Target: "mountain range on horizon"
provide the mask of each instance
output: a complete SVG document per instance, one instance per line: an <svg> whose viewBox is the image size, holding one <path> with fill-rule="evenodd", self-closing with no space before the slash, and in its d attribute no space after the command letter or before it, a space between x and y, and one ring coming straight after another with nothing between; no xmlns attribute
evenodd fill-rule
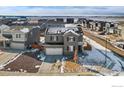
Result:
<svg viewBox="0 0 124 93"><path fill-rule="evenodd" d="M3 6L5 7L1 6L0 9L0 15L3 16L1 15L6 16L124 16L124 6Z"/></svg>

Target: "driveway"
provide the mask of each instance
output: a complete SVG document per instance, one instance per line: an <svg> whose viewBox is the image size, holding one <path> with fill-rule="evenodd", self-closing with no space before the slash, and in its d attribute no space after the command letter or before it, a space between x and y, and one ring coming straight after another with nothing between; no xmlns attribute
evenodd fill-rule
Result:
<svg viewBox="0 0 124 93"><path fill-rule="evenodd" d="M6 51L1 51L2 53L0 55L0 66L1 66L9 62L9 60L13 59L13 58L21 52L17 51L8 50Z"/></svg>

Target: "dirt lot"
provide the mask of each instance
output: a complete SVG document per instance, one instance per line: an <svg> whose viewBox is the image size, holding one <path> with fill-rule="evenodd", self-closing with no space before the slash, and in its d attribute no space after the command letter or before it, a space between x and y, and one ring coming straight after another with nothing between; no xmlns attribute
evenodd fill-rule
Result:
<svg viewBox="0 0 124 93"><path fill-rule="evenodd" d="M38 70L40 66L42 63L41 61L37 60L36 55L36 53L25 53L23 54L11 63L5 66L3 70L2 68L2 71L14 71L15 73L15 71L19 72L23 72L34 73L38 72Z"/></svg>

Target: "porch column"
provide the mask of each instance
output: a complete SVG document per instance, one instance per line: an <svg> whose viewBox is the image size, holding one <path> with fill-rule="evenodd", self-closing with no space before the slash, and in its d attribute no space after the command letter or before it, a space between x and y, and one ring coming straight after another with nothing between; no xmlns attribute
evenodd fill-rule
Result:
<svg viewBox="0 0 124 93"><path fill-rule="evenodd" d="M3 43L3 47L6 48L6 45L4 40Z"/></svg>

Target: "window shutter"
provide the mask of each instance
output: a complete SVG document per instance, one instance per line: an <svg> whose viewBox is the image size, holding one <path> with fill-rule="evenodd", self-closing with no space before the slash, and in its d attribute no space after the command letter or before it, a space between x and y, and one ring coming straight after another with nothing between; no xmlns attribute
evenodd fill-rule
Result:
<svg viewBox="0 0 124 93"><path fill-rule="evenodd" d="M50 41L52 41L52 36L50 36Z"/></svg>
<svg viewBox="0 0 124 93"><path fill-rule="evenodd" d="M67 41L69 41L69 37L67 37Z"/></svg>
<svg viewBox="0 0 124 93"><path fill-rule="evenodd" d="M75 41L75 37L73 37L73 41Z"/></svg>
<svg viewBox="0 0 124 93"><path fill-rule="evenodd" d="M58 36L56 36L56 41L58 41Z"/></svg>

